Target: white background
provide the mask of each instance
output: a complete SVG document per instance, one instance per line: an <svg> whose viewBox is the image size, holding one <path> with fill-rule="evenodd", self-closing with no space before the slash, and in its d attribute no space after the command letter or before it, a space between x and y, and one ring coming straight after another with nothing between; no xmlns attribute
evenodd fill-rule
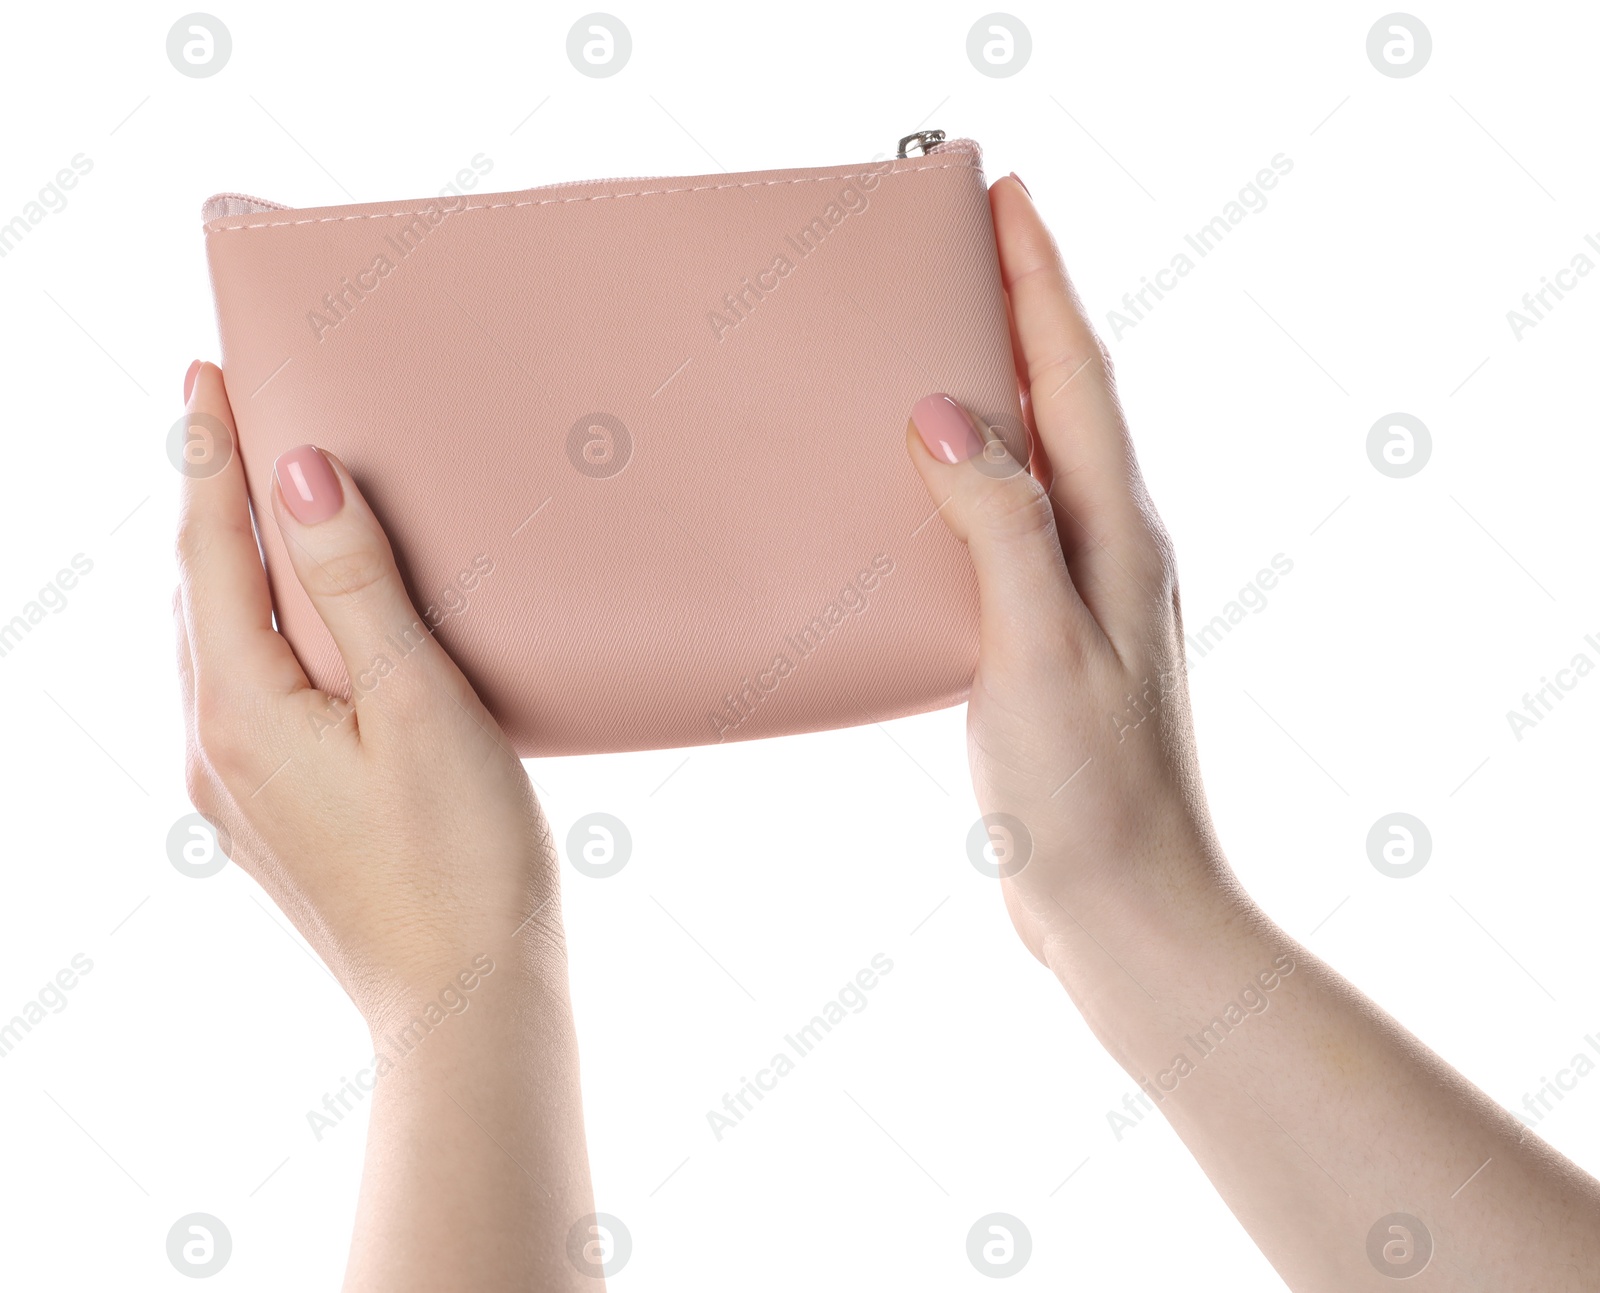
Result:
<svg viewBox="0 0 1600 1293"><path fill-rule="evenodd" d="M1213 812L1235 868L1266 909L1508 1108L1600 1034L1593 795L1600 676L1517 742L1504 715L1600 631L1593 577L1598 275L1517 341L1505 314L1600 232L1594 6L1431 6L1432 60L1413 78L1380 76L1364 50L1381 5L1019 5L1034 55L1015 77L980 77L964 50L981 5L622 6L633 58L613 79L580 77L564 52L579 7L285 4L217 7L234 40L231 63L210 80L180 77L164 52L179 6L9 6L0 38L1 222L82 152L94 169L0 264L5 461L0 619L9 619L78 552L94 569L0 666L5 847L0 1017L9 1017L78 952L95 968L0 1066L0 1285L20 1290L188 1288L163 1249L173 1220L199 1210L224 1219L235 1251L214 1289L336 1288L353 1215L366 1113L314 1141L305 1113L371 1058L361 1020L284 920L234 868L197 882L168 864L164 837L187 807L169 610L177 475L163 453L189 360L217 354L198 212L208 194L237 189L298 206L431 195L482 152L493 191L568 179L865 162L923 124L982 141L990 175L1019 171L1052 224L1097 323L1279 152L1295 163L1270 200L1112 350L1146 474L1178 546L1190 625L1211 618L1278 552L1294 569L1191 675ZM1105 1117L1133 1084L1099 1049L1058 987L1021 947L963 845L977 811L966 776L962 710L876 727L751 745L530 763L559 839L580 814L603 809L629 823L637 851L615 879L565 878L596 1206L625 1220L635 1247L618 1289L988 1288L964 1255L968 1227L993 1210L1023 1218L1035 1245L1014 1289L1281 1288L1166 1126L1153 1117L1116 1141ZM879 951L896 967L850 1020L720 1144L705 1114ZM1414 879L1382 877L1365 855L1368 827L1393 810L1427 822L1435 853ZM1390 480L1367 462L1367 430L1393 410L1423 419L1435 446L1422 473ZM1538 1130L1590 1171L1600 1171L1600 1074L1579 1085Z"/></svg>

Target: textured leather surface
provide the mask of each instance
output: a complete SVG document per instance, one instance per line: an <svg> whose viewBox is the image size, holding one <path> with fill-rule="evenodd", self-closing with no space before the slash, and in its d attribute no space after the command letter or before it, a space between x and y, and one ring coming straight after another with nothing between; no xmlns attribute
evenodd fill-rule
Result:
<svg viewBox="0 0 1600 1293"><path fill-rule="evenodd" d="M513 193L297 210L227 194L204 224L227 380L253 503L266 518L274 458L309 440L345 461L387 527L416 603L524 756L683 746L851 725L959 703L968 693L977 647L977 591L967 554L937 516L903 446L908 409L924 393L945 390L997 428L1021 461L1026 449L984 179L977 146L961 140L918 158L806 170L570 184ZM289 565L275 523L259 525L279 625L317 687L349 695L351 679ZM373 670L403 666L403 643Z"/></svg>

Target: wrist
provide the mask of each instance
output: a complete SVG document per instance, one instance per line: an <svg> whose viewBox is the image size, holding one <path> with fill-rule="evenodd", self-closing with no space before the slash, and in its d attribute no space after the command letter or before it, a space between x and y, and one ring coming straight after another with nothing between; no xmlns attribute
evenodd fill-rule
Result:
<svg viewBox="0 0 1600 1293"><path fill-rule="evenodd" d="M420 918L395 923L394 934L378 949L370 973L355 975L364 991L351 992L374 1038L421 1025L412 1032L424 1034L454 1018L519 1011L528 1000L554 987L561 998L566 999L566 950L559 891L552 881L506 894L478 895L459 912L436 911L434 927L422 936L414 932L424 921Z"/></svg>
<svg viewBox="0 0 1600 1293"><path fill-rule="evenodd" d="M418 1038L444 1027L453 1019L471 1012L474 1007L492 995L496 976L504 977L504 966L487 950L471 954L463 953L450 960L442 960L432 969L407 976L405 981L392 987L365 1015L375 1042L412 1028ZM453 970L444 967L460 962Z"/></svg>
<svg viewBox="0 0 1600 1293"><path fill-rule="evenodd" d="M471 1043L476 1046L485 1037L514 1047L522 1033L546 1014L552 1001L568 1011L565 958L547 950L538 955L535 965L521 935L510 946L485 943L481 951L462 950L452 957L438 958L430 970L414 972L363 1014L374 1045L397 1061L425 1049L431 1052Z"/></svg>
<svg viewBox="0 0 1600 1293"><path fill-rule="evenodd" d="M1043 960L1094 1025L1097 1011L1128 996L1148 1005L1152 999L1168 997L1185 978L1204 974L1214 963L1246 956L1245 948L1259 943L1272 926L1234 877L1209 831L1196 830L1186 839L1173 839L1165 846L1103 870L1100 878L1052 892L1046 905L1050 914L1043 941Z"/></svg>

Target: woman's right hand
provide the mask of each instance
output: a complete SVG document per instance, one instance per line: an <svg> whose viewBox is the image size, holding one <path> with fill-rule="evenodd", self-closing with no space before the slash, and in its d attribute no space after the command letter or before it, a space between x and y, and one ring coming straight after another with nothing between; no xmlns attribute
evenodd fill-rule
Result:
<svg viewBox="0 0 1600 1293"><path fill-rule="evenodd" d="M1033 474L1007 456L1004 444L946 395L930 395L915 405L907 437L909 451L945 521L971 551L982 602L980 653L968 708L969 755L975 789L998 849L1003 881L1008 909L1025 944L1043 961L1062 937L1074 938L1081 906L1136 919L1142 901L1231 904L1235 890L1214 842L1200 781L1190 718L1173 550L1143 484L1104 350L1081 309L1050 236L1020 181L1010 176L993 185L991 202L1024 399L1035 450Z"/></svg>
<svg viewBox="0 0 1600 1293"><path fill-rule="evenodd" d="M1270 1261L1296 1293L1376 1292L1426 1270L1428 1288L1581 1293L1600 1270L1600 1185L1539 1140L1259 911L1233 880L1208 820L1192 735L1172 548L1141 481L1105 355L1076 300L1052 241L1019 182L1003 178L990 194L1026 404L1043 451L1036 478L1013 462L944 396L918 402L908 448L951 529L968 544L982 597L980 659L968 710L969 750L978 802L1023 865L1004 880L1007 905L1026 944L1054 971L1104 1045L1137 1083L1144 1103L1166 1117Z"/></svg>

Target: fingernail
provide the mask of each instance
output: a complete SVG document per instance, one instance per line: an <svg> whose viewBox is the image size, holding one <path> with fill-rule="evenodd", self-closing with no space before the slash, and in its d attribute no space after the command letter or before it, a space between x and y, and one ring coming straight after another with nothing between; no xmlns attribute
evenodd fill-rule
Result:
<svg viewBox="0 0 1600 1293"><path fill-rule="evenodd" d="M928 450L937 458L951 464L961 463L981 452L984 444L964 410L948 394L938 393L921 398L912 408L912 421Z"/></svg>
<svg viewBox="0 0 1600 1293"><path fill-rule="evenodd" d="M1031 192L1028 188L1023 180L1013 171L1010 176L1019 186L1023 187L1025 193L1027 193L1031 200Z"/></svg>
<svg viewBox="0 0 1600 1293"><path fill-rule="evenodd" d="M342 486L330 463L315 446L307 444L287 451L276 460L275 474L286 505L296 520L303 524L315 524L329 519L341 509L343 502Z"/></svg>
<svg viewBox="0 0 1600 1293"><path fill-rule="evenodd" d="M192 362L187 371L184 381L184 402L187 404L191 397L197 378L202 366L202 361L197 359Z"/></svg>

